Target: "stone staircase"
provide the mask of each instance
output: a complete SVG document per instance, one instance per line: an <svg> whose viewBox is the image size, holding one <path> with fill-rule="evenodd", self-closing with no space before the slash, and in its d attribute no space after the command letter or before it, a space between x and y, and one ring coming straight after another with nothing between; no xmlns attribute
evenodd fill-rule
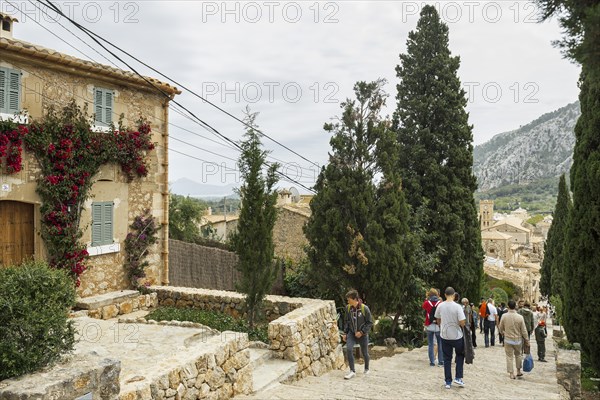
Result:
<svg viewBox="0 0 600 400"><path fill-rule="evenodd" d="M253 393L260 393L278 386L282 383L288 381L293 378L296 372L297 366L295 362L281 359L273 358L271 350L258 348L250 348L250 361L253 371Z"/></svg>

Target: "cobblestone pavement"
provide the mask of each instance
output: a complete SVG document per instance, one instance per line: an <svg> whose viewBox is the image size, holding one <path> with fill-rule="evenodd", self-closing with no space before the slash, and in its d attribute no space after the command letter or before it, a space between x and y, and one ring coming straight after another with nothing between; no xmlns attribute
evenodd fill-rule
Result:
<svg viewBox="0 0 600 400"><path fill-rule="evenodd" d="M246 398L257 399L428 399L436 398L453 399L523 399L547 400L560 398L556 376L556 368L553 342L551 336L546 339L546 355L547 363L537 362L537 347L535 340L531 340L531 351L534 358L534 369L519 379L511 380L506 371L506 359L504 349L497 341L494 347L484 348L484 337L478 332L474 364L465 365L464 376L465 387L461 388L454 385L449 390L444 388L444 376L443 367L430 367L426 347L419 348L412 351L371 361L371 373L366 376L362 374L363 367L358 364L356 377L350 380L342 379L347 371L332 371L320 377L311 377L289 384L283 384ZM548 325L548 332L552 333L552 327Z"/></svg>

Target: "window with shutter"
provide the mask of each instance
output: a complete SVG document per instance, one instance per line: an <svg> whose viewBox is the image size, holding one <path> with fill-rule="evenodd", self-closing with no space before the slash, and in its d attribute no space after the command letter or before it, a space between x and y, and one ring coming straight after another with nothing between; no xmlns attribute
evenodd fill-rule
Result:
<svg viewBox="0 0 600 400"><path fill-rule="evenodd" d="M92 205L92 233L91 246L99 246L113 243L113 212L114 202L94 202Z"/></svg>
<svg viewBox="0 0 600 400"><path fill-rule="evenodd" d="M19 113L21 108L20 100L21 100L20 92L21 84L21 75L20 71L6 68L0 68L0 113L12 114Z"/></svg>
<svg viewBox="0 0 600 400"><path fill-rule="evenodd" d="M104 127L109 126L112 122L112 118L114 98L114 93L112 90L100 88L95 88L94 97L95 125Z"/></svg>

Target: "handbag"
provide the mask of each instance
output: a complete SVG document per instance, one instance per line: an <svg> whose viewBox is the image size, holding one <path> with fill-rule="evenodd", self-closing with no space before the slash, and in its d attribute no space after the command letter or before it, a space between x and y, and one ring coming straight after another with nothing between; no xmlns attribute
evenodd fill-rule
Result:
<svg viewBox="0 0 600 400"><path fill-rule="evenodd" d="M524 359L523 362L523 371L526 372L531 372L534 366L534 363L533 358L531 354L527 354Z"/></svg>

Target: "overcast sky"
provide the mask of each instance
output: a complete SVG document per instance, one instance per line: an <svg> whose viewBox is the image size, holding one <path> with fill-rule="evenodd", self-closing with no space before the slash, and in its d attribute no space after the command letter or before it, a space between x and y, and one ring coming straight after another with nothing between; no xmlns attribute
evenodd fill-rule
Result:
<svg viewBox="0 0 600 400"><path fill-rule="evenodd" d="M56 3L77 21L197 92L220 107L241 118L246 105L259 112L258 123L264 132L318 165L326 163L330 137L322 129L323 123L340 114L339 103L352 94L352 86L358 80L388 79L388 114L395 108L396 67L399 54L405 52L408 32L415 29L419 11L425 3L434 4L450 28L450 51L461 58L459 76L469 96L468 108L475 144L481 144L497 134L517 128L544 114L577 100L579 67L564 59L551 42L562 37L556 19L542 24L536 22L538 11L532 2L520 1L413 2L409 1L266 1L262 2L212 1L110 1L92 2L66 1ZM233 170L237 152L171 125L171 149L209 162L205 162L174 152L170 152L170 181L185 178L213 184L226 184L240 181L235 173L216 166L212 162ZM15 37L82 58L87 58L37 25L34 19L98 62L108 63L27 1L0 0L1 10L16 16L21 22L15 27ZM227 137L238 141L244 133L244 126L185 92L176 98ZM318 174L315 166L265 138L264 146L272 151L272 156L286 163L286 173L310 187ZM218 141L215 136L172 111L169 122ZM159 78L157 74L135 64L144 74ZM177 138L220 155L214 155L181 142ZM64 18L59 20L62 24L75 31ZM26 11L26 15L14 10L14 6ZM298 186L282 181L281 186Z"/></svg>

